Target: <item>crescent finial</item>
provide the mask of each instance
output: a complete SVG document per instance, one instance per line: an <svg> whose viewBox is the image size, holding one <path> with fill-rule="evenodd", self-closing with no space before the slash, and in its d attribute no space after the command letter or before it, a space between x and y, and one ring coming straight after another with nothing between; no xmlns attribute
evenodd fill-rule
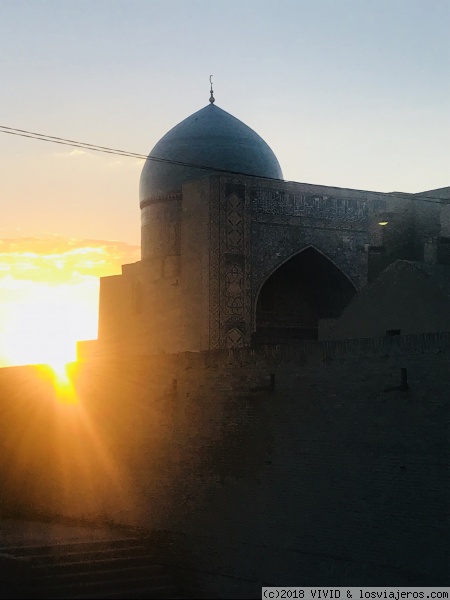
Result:
<svg viewBox="0 0 450 600"><path fill-rule="evenodd" d="M215 101L215 99L213 95L212 79L213 75L210 75L209 79L210 81L211 86L210 93L210 97L209 101L212 105Z"/></svg>

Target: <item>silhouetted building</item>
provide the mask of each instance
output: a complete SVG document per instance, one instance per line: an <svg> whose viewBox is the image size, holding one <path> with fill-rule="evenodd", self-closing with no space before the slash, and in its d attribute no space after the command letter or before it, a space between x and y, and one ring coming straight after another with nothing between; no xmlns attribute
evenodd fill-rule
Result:
<svg viewBox="0 0 450 600"><path fill-rule="evenodd" d="M122 267L122 275L101 278L98 348L127 349L143 353L189 351L239 347L256 342L278 342L336 336L335 323L354 296L396 260L439 262L449 262L450 254L446 236L450 236L450 188L417 194L383 193L284 181L279 163L269 146L250 128L211 102L169 131L152 150L142 172L140 186L142 260ZM368 334L376 329L361 328Z"/></svg>

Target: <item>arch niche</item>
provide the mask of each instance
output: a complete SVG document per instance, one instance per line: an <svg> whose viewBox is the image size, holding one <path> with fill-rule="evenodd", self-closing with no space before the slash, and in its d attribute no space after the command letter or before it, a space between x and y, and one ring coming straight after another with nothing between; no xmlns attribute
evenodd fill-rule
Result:
<svg viewBox="0 0 450 600"><path fill-rule="evenodd" d="M287 260L268 277L262 286L257 297L254 341L262 343L280 343L286 341L306 339L318 339L319 319L337 319L356 292L356 288L345 274L323 254L312 247L308 247Z"/></svg>

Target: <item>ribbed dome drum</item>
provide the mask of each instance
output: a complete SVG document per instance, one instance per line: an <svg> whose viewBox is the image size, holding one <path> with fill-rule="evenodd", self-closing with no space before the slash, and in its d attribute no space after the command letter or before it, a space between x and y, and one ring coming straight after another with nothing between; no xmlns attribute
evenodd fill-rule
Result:
<svg viewBox="0 0 450 600"><path fill-rule="evenodd" d="M282 179L283 175L276 157L264 140L254 131L239 120L212 103L187 118L172 129L156 144L148 156L197 165L212 167L251 175ZM202 169L148 160L143 167L140 182L140 202L142 203L150 199L165 196L180 190L183 183L187 181L197 179L211 175L211 171Z"/></svg>

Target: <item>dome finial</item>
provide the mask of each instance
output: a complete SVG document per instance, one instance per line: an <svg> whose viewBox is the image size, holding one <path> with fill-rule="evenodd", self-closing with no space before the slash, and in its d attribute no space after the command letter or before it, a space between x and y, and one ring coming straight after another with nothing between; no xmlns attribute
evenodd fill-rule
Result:
<svg viewBox="0 0 450 600"><path fill-rule="evenodd" d="M210 97L209 101L212 105L215 101L215 99L213 95L212 78L213 74L212 76L211 74L209 78L211 86L210 93Z"/></svg>

